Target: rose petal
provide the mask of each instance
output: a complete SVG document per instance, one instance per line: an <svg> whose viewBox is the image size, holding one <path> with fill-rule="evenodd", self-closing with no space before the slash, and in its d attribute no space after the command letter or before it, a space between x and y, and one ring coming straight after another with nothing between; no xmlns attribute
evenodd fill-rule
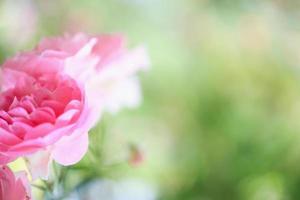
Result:
<svg viewBox="0 0 300 200"><path fill-rule="evenodd" d="M56 116L58 116L63 112L64 108L64 104L61 103L61 102L53 100L46 100L42 102L41 105L43 107L48 107L53 108L51 109L55 112Z"/></svg>
<svg viewBox="0 0 300 200"><path fill-rule="evenodd" d="M55 145L52 154L53 159L60 164L66 166L74 164L81 160L87 151L88 147L88 135L87 133L83 133L78 135L74 134L78 137L66 137L64 138Z"/></svg>
<svg viewBox="0 0 300 200"><path fill-rule="evenodd" d="M0 140L3 144L10 145L14 145L21 142L22 140L13 134L1 128L0 129Z"/></svg>
<svg viewBox="0 0 300 200"><path fill-rule="evenodd" d="M29 169L33 180L36 180L37 178L41 178L45 180L47 180L49 176L50 168L50 164L52 159L51 156L50 152L46 150L42 150L26 157L28 169Z"/></svg>
<svg viewBox="0 0 300 200"><path fill-rule="evenodd" d="M28 126L27 133L29 134L26 134L24 139L27 140L36 138L40 137L44 137L46 135L54 129L54 125L50 123L44 123L37 126L33 127Z"/></svg>
<svg viewBox="0 0 300 200"><path fill-rule="evenodd" d="M80 113L80 111L76 109L69 109L69 110L65 112L57 118L56 122L56 126L60 127L61 126L75 122L73 121Z"/></svg>
<svg viewBox="0 0 300 200"><path fill-rule="evenodd" d="M21 117L28 118L28 114L26 110L24 108L20 107L16 107L8 111L8 115L9 114L14 117Z"/></svg>
<svg viewBox="0 0 300 200"><path fill-rule="evenodd" d="M50 123L54 123L55 121L55 117L47 111L43 110L45 109L39 108L37 109L30 114L30 118L33 122L37 124L49 122Z"/></svg>

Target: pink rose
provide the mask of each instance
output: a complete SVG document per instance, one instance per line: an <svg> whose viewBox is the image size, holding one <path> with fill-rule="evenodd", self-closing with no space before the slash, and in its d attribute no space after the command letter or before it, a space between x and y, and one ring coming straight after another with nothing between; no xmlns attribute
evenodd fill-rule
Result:
<svg viewBox="0 0 300 200"><path fill-rule="evenodd" d="M0 163L4 164L15 159L20 156L27 156L31 165L37 167L38 176L45 174L49 163L52 159L63 165L70 165L79 161L87 151L88 145L88 132L99 119L101 112L105 110L114 112L125 106L135 106L139 101L139 85L135 75L137 71L148 66L148 61L146 53L142 47L129 52L124 45L124 39L120 36L113 36L105 35L93 37L82 34L78 34L74 36L67 36L60 38L45 39L33 51L21 54L5 62L2 69L2 85L0 97Z"/></svg>
<svg viewBox="0 0 300 200"><path fill-rule="evenodd" d="M30 186L25 173L20 173L16 178L14 174L7 166L3 166L1 167L0 168L0 200L29 200L30 198Z"/></svg>

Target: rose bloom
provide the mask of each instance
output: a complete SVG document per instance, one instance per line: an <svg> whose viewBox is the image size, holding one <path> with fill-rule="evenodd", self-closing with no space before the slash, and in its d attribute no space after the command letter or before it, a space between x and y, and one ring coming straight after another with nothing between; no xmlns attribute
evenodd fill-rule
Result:
<svg viewBox="0 0 300 200"><path fill-rule="evenodd" d="M19 173L16 177L14 174L7 166L3 166L1 167L0 168L0 200L29 200L30 198L30 186L25 173Z"/></svg>
<svg viewBox="0 0 300 200"><path fill-rule="evenodd" d="M115 112L124 106L131 107L137 105L140 99L138 81L135 75L141 69L147 68L148 64L147 54L143 48L139 48L129 51L125 48L125 43L123 37L118 35L102 35L93 37L82 34L57 38L44 39L33 51L20 54L8 60L3 64L1 74L2 79L0 99L0 164L4 164L13 160L20 156L26 156L31 167L35 168L34 172L38 176L45 176L51 159L62 165L70 165L79 161L87 151L88 145L88 132L95 124L104 110Z"/></svg>

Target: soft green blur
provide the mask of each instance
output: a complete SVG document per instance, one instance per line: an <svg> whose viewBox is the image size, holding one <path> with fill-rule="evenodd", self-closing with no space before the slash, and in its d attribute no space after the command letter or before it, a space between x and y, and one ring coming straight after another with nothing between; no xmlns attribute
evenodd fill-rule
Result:
<svg viewBox="0 0 300 200"><path fill-rule="evenodd" d="M94 176L116 179L134 177L154 185L157 189L161 200L285 200L300 199L300 46L299 1L295 0L282 1L260 0L112 0L51 0L45 1L23 1L31 4L36 19L27 38L18 41L23 35L22 30L14 29L11 24L23 24L27 21L8 19L2 9L0 25L0 60L21 50L31 49L42 37L62 34L68 32L86 32L95 34L104 32L123 33L128 37L129 46L146 45L152 62L152 70L141 74L144 101L141 106L133 110L126 109L116 115L105 115L99 125L91 134L91 148L101 148L101 163L93 168L102 168L97 172L87 169L86 174L77 175L76 167L68 179L67 187L72 188L80 180ZM145 159L140 165L116 164L123 161L125 152L133 146L139 148ZM89 153L77 167L92 166L93 154Z"/></svg>

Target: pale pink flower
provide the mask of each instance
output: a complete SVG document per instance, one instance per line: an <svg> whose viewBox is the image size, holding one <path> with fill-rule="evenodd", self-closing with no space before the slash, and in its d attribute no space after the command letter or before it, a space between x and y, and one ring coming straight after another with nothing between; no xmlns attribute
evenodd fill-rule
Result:
<svg viewBox="0 0 300 200"><path fill-rule="evenodd" d="M15 176L13 172L7 167L9 166L1 166L0 169L0 200L29 200L31 195L30 189L30 185L27 179L25 172L19 173L19 174Z"/></svg>
<svg viewBox="0 0 300 200"><path fill-rule="evenodd" d="M148 61L146 53L142 47L128 52L124 45L124 39L120 36L104 35L93 37L82 34L77 35L58 38L44 39L32 52L20 54L4 63L2 70L2 85L0 97L0 163L6 163L20 156L27 156L31 165L36 167L40 177L46 174L49 163L52 159L63 165L70 165L79 161L87 151L88 145L88 132L98 120L102 111L107 110L114 112L125 106L135 106L139 100L139 86L136 76L136 72L148 66Z"/></svg>

